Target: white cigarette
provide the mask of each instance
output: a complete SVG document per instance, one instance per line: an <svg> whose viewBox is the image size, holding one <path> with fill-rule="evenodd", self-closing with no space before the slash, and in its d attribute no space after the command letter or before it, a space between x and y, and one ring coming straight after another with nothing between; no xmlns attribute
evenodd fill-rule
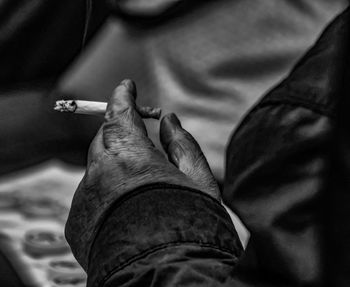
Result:
<svg viewBox="0 0 350 287"><path fill-rule="evenodd" d="M86 101L82 100L60 100L55 103L54 110L62 112L68 112L81 114L96 115L105 115L107 107L107 103L105 102ZM161 114L161 108L143 107L137 107L138 113L144 118L150 118L159 119Z"/></svg>

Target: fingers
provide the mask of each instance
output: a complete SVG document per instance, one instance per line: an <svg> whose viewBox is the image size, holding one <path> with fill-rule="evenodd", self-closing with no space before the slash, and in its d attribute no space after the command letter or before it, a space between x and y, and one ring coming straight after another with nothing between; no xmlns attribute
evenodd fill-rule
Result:
<svg viewBox="0 0 350 287"><path fill-rule="evenodd" d="M152 107L138 107L135 101L137 96L136 87L133 81L126 79L121 82L117 87L114 92L107 106L107 110L105 116L106 120L110 120L124 112L125 110L130 108L135 109L139 113L142 118L148 118L159 119L161 115L161 109Z"/></svg>
<svg viewBox="0 0 350 287"><path fill-rule="evenodd" d="M145 119L147 118L151 118L159 120L161 115L161 110L160 108L146 107L140 107L136 106L137 110L141 117Z"/></svg>
<svg viewBox="0 0 350 287"><path fill-rule="evenodd" d="M187 131L183 129L180 122L175 114L169 114L164 116L161 122L160 129L160 140L166 153L168 154L169 160L183 172L198 184L205 191L210 195L219 200L220 200L220 192L218 186L205 157L202 152L198 144L192 136Z"/></svg>
<svg viewBox="0 0 350 287"><path fill-rule="evenodd" d="M107 110L105 116L105 122L103 126L103 136L105 147L109 149L113 148L118 142L125 141L127 138L141 136L147 136L146 128L142 119L136 109L136 88L134 83L130 80L124 80L118 85L110 99L107 106Z"/></svg>

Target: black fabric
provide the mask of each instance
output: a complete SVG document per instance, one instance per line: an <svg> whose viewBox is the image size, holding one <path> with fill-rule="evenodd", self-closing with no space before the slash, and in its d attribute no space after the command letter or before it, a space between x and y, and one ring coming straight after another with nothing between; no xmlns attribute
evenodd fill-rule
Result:
<svg viewBox="0 0 350 287"><path fill-rule="evenodd" d="M225 203L236 212L251 232L251 238L246 251L246 256L235 271L237 275L235 282L240 282L241 286L255 286L259 284L286 286L321 286L325 281L324 251L326 230L326 217L330 215L329 205L324 200L330 166L330 153L334 134L336 109L339 99L338 88L338 72L344 64L345 50L345 42L348 31L349 10L336 19L325 31L315 45L295 67L289 77L264 97L245 118L234 134L227 150L226 180L223 194Z"/></svg>
<svg viewBox="0 0 350 287"><path fill-rule="evenodd" d="M87 8L88 1L84 0L78 0L74 1L66 0L59 1L31 0L24 1L18 0L0 0L0 59L1 63L0 72L0 86L10 86L16 83L30 81L36 82L40 80L57 77L83 48L85 30L88 29L86 36L86 41L90 38L106 17L107 11L103 1L97 1L91 0L92 6L88 27L86 26Z"/></svg>
<svg viewBox="0 0 350 287"><path fill-rule="evenodd" d="M328 210L326 239L327 243L326 249L325 268L330 275L327 279L327 286L334 286L345 287L350 285L350 276L349 269L350 263L349 244L350 227L349 223L350 213L349 205L350 199L350 129L350 115L349 111L350 105L350 56L348 52L350 49L350 34L348 30L347 38L344 42L344 47L347 52L343 59L343 69L339 69L337 78L339 82L337 86L337 93L339 96L339 103L337 107L336 129L333 137L331 159L330 174L324 206Z"/></svg>
<svg viewBox="0 0 350 287"><path fill-rule="evenodd" d="M108 281L118 282L121 286L128 285L129 278L148 273L162 273L169 269L173 269L172 280L174 286L182 281L184 271L191 275L190 269L203 268L202 274L206 268L209 274L203 274L197 278L208 276L205 282L223 281L228 277L231 269L235 264L243 251L241 243L226 211L218 202L209 196L204 196L202 192L174 185L152 185L136 190L117 202L101 227L90 252L88 272L88 286L101 286L105 283L109 285ZM163 274L159 277L155 274L152 279L154 285L168 284L163 281ZM213 263L213 267L208 267L200 262L206 258ZM211 258L216 255L219 263ZM184 263L179 266L178 262L180 258ZM209 270L215 267L217 274ZM145 265L139 263L144 260Z"/></svg>
<svg viewBox="0 0 350 287"><path fill-rule="evenodd" d="M2 253L1 249L1 245L0 247L0 281L1 287L26 287L25 283L21 280L17 272L13 267L6 256Z"/></svg>

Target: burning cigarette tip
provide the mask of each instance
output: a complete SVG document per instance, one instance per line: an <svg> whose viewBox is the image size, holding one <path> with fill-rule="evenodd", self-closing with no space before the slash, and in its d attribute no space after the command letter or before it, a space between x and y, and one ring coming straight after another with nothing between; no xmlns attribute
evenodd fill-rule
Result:
<svg viewBox="0 0 350 287"><path fill-rule="evenodd" d="M74 101L72 100L60 100L55 102L54 110L62 112L73 112L75 111L77 107Z"/></svg>

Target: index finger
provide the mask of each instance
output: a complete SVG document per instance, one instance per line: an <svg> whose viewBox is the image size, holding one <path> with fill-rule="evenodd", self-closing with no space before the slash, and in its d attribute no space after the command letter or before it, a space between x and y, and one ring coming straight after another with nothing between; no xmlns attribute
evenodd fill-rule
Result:
<svg viewBox="0 0 350 287"><path fill-rule="evenodd" d="M136 97L136 88L134 83L130 80L123 80L115 90L107 106L107 110L105 116L105 122L103 126L103 136L105 147L108 149L118 147L123 142L125 146L126 139L134 138L135 139L141 137L147 136L147 133L145 125L137 109L135 101Z"/></svg>
<svg viewBox="0 0 350 287"><path fill-rule="evenodd" d="M136 96L136 87L133 81L126 79L121 82L116 88L113 93L108 103L106 112L105 116L105 120L108 121L112 120L119 116L127 110L136 108L136 102L135 104Z"/></svg>

